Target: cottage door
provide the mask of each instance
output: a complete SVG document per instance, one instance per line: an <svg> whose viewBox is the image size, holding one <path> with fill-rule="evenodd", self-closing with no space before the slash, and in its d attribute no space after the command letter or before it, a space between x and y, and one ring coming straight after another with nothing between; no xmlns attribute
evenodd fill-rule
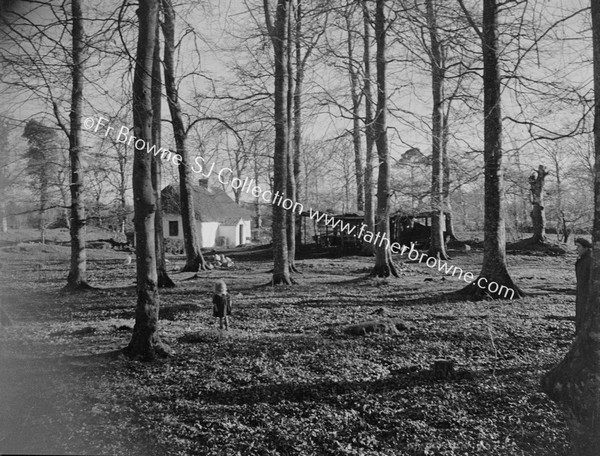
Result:
<svg viewBox="0 0 600 456"><path fill-rule="evenodd" d="M241 224L239 226L239 243L238 245L244 244L244 236L243 238L244 230L244 226L245 225Z"/></svg>

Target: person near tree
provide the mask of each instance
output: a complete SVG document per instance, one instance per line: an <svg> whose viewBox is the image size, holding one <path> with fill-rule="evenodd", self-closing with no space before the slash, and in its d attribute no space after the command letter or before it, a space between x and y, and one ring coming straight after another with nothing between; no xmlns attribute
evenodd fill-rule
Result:
<svg viewBox="0 0 600 456"><path fill-rule="evenodd" d="M593 262L592 253L592 244L584 238L579 238L575 240L578 257L575 264L576 278L577 283L576 288L576 321L575 326L576 334L580 331L586 315L588 307L588 299L591 293L592 277L592 266Z"/></svg>
<svg viewBox="0 0 600 456"><path fill-rule="evenodd" d="M223 280L219 280L214 284L213 305L213 317L219 318L219 328L223 329L224 326L227 331L228 327L228 317L231 313L232 304L231 303L231 297L228 293L226 284Z"/></svg>

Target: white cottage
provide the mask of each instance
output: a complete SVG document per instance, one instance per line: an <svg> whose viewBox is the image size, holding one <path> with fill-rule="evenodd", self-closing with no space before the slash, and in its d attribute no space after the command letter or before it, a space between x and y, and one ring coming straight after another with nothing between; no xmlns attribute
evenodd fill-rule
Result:
<svg viewBox="0 0 600 456"><path fill-rule="evenodd" d="M199 180L199 186L193 188L196 222L196 228L199 238L200 248L224 247L229 248L250 242L251 238L251 219L252 215L250 211L239 206L235 202L225 191L219 188L213 188L208 185L208 179ZM180 213L179 185L171 184L163 189L161 193L163 212L163 229L165 238L176 239L183 239L182 220Z"/></svg>

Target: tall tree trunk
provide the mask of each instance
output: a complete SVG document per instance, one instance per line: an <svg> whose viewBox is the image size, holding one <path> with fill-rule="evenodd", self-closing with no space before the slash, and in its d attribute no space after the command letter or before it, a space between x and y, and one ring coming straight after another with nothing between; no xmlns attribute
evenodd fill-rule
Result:
<svg viewBox="0 0 600 456"><path fill-rule="evenodd" d="M166 356L170 350L161 342L158 332L158 320L159 300L155 252L155 236L154 232L155 202L152 180L151 165L152 158L147 152L136 148L134 152L133 181L134 209L135 214L134 219L136 243L137 300L135 325L130 343L124 350L129 357L137 359L151 360L158 356ZM133 121L135 137L149 144L152 140L152 103L151 96L153 57L156 27L158 19L158 0L140 0L138 9L139 27L136 62L133 85Z"/></svg>
<svg viewBox="0 0 600 456"><path fill-rule="evenodd" d="M570 429L573 456L596 456L600 447L600 339L600 267L600 255L594 255L592 292L589 303L589 310L583 325L565 358L542 378L542 387L549 397L560 405L565 411ZM594 251L600 251L600 3L594 0L591 1L593 40L593 61L595 105L594 112L595 170L594 189L594 210L593 239Z"/></svg>
<svg viewBox="0 0 600 456"><path fill-rule="evenodd" d="M533 234L532 241L538 243L542 243L546 241L546 234L545 230L546 222L544 203L544 190L545 178L548 173L543 165L539 165L537 172L532 174L529 178L530 190L531 190L532 208L531 214L533 230Z"/></svg>
<svg viewBox="0 0 600 456"><path fill-rule="evenodd" d="M122 234L125 234L126 229L127 217L127 197L126 199L127 187L126 168L127 156L119 154L118 165L119 163L119 184L118 188L119 200L119 208L120 212L119 216L120 222L120 230Z"/></svg>
<svg viewBox="0 0 600 456"><path fill-rule="evenodd" d="M352 28L350 16L350 12L348 12L346 17L347 35L348 70L350 81L350 86L352 106L352 114L353 118L352 133L354 156L356 187L356 206L358 211L364 211L364 172L362 160L361 121L360 111L361 97L359 83L359 73L355 66L352 37Z"/></svg>
<svg viewBox="0 0 600 456"><path fill-rule="evenodd" d="M502 164L502 154L501 84L498 57L498 9L497 0L483 0L483 20L482 43L484 66L483 82L484 86L484 154L485 175L484 196L484 252L482 269L478 278L462 290L467 295L476 298L488 297L505 299L523 297L523 293L514 283L508 272L506 261L505 239L504 203Z"/></svg>
<svg viewBox="0 0 600 456"><path fill-rule="evenodd" d="M289 135L287 114L288 110L287 98L288 84L287 79L288 75L287 58L288 32L287 34L289 0L277 0L277 5L275 13L275 24L272 23L268 0L263 0L265 19L273 47L273 51L275 63L275 106L273 115L275 123L275 149L273 155L273 216L272 228L273 232L273 277L271 281L271 285L291 285L292 281L290 276L288 256L286 221L286 211L280 203L286 195L288 176L288 163Z"/></svg>
<svg viewBox="0 0 600 456"><path fill-rule="evenodd" d="M186 257L186 263L182 270L191 272L207 269L206 263L199 247L193 193L194 178L191 166L189 154L186 145L187 134L184 126L175 78L175 63L174 59L175 47L175 12L172 5L171 0L162 0L164 15L164 21L162 25L165 44L164 53L164 68L165 82L168 104L170 110L177 153L182 157L178 167L180 188L180 204L182 220L182 227Z"/></svg>
<svg viewBox="0 0 600 456"><path fill-rule="evenodd" d="M299 201L301 198L300 172L301 168L302 138L302 95L304 75L304 68L306 64L306 59L302 57L302 48L301 44L302 30L302 0L296 0L296 17L295 54L296 66L294 96L294 119L293 142L293 168L295 188L295 201ZM297 245L302 243L301 239L302 233L301 226L297 217L296 230L296 241Z"/></svg>
<svg viewBox="0 0 600 456"><path fill-rule="evenodd" d="M450 177L451 172L450 167L450 161L448 155L449 124L450 112L452 100L451 97L446 104L446 109L442 121L443 121L442 132L442 158L443 174L442 197L443 207L445 211L446 239L455 241L457 240L454 229L452 205L450 199Z"/></svg>
<svg viewBox="0 0 600 456"><path fill-rule="evenodd" d="M71 5L73 26L72 35L72 87L69 140L69 152L71 172L70 178L71 208L70 239L71 247L70 268L65 289L73 290L90 288L86 278L86 268L87 262L85 244L85 209L82 194L83 180L81 159L82 149L82 127L81 123L83 106L83 71L84 31L80 0L72 0Z"/></svg>
<svg viewBox="0 0 600 456"><path fill-rule="evenodd" d="M168 275L166 264L164 240L162 200L161 194L162 178L162 164L160 156L154 155L152 158L152 182L156 204L155 221L155 243L156 253L157 283L159 288L170 288L175 287L175 284ZM152 124L152 144L159 150L161 143L161 124L162 86L160 52L160 29L157 21L153 57L152 80L152 109L153 113Z"/></svg>
<svg viewBox="0 0 600 456"><path fill-rule="evenodd" d="M294 87L293 54L293 50L292 43L294 42L293 35L292 21L293 15L293 0L290 0L287 17L288 22L287 27L287 45L286 49L287 55L287 123L288 134L287 175L286 195L294 204L296 201L296 183L294 169L294 136L288 133L293 131L294 113L294 97L295 91ZM297 215L294 210L286 210L286 230L288 254L288 263L291 272L298 272L295 264L296 242L296 225Z"/></svg>
<svg viewBox="0 0 600 456"><path fill-rule="evenodd" d="M386 44L386 28L384 6L385 8L385 0L376 0L375 31L377 48L376 55L377 77L377 108L374 123L374 130L379 162L379 170L377 194L377 216L376 227L377 233L375 244L375 265L371 272L371 276L386 277L393 275L397 277L398 273L392 260L390 248L389 209L390 180L389 175L389 154L387 132L387 119L386 58L385 52Z"/></svg>
<svg viewBox="0 0 600 456"><path fill-rule="evenodd" d="M364 31L363 38L363 56L364 74L363 91L365 103L365 125L366 151L364 177L364 190L365 194L364 211L364 223L368 231L374 232L375 228L374 189L373 183L374 165L374 147L373 118L373 101L371 87L371 55L370 51L371 41L371 30L370 17L366 0L362 0L361 4L363 13L363 27ZM361 251L363 255L373 255L374 251L374 245L370 242L363 242Z"/></svg>
<svg viewBox="0 0 600 456"><path fill-rule="evenodd" d="M444 100L443 93L444 75L445 71L442 56L442 48L438 40L436 14L432 0L427 0L426 4L428 25L431 45L430 50L433 104L432 117L432 171L431 202L432 218L430 246L428 255L444 259L448 259L445 248L445 244L443 224L442 187L444 177L442 161L444 113L443 106Z"/></svg>
<svg viewBox="0 0 600 456"><path fill-rule="evenodd" d="M288 179L288 161L289 135L287 113L288 109L287 102L287 91L288 87L287 76L287 42L288 6L289 0L278 0L275 15L275 22L273 26L270 15L268 0L264 0L263 4L267 26L273 44L275 69L274 80L274 109L275 141L273 165L273 191L275 196L272 204L273 210L272 232L274 263L272 284L292 284L289 269L286 222L286 211L281 204L281 199L285 198ZM279 198L279 203L275 200Z"/></svg>
<svg viewBox="0 0 600 456"><path fill-rule="evenodd" d="M457 239L454 227L453 212L450 197L450 167L447 144L448 133L448 125L447 114L444 119L444 132L442 144L442 154L443 176L442 196L445 213L446 238L452 241L456 241Z"/></svg>

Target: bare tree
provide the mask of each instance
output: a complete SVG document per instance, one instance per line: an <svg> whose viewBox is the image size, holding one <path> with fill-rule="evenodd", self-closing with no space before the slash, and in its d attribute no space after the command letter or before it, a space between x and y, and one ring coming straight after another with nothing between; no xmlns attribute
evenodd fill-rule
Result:
<svg viewBox="0 0 600 456"><path fill-rule="evenodd" d="M177 152L181 158L178 168L180 189L180 202L186 259L183 271L191 271L206 270L207 266L199 246L196 224L193 190L194 179L188 150L186 145L187 131L184 125L175 78L175 62L174 55L176 50L175 37L175 11L170 0L162 0L164 19L162 26L164 41L164 70L167 98L172 120L173 130Z"/></svg>
<svg viewBox="0 0 600 456"><path fill-rule="evenodd" d="M134 155L133 184L135 217L134 221L136 237L137 299L135 324L131 340L124 351L131 358L151 360L158 356L166 356L170 350L161 342L158 332L159 297L157 279L154 223L155 213L155 200L152 182L152 158L150 154L136 148ZM159 6L157 0L140 0L138 12L139 22L136 62L133 85L133 121L135 137L147 144L152 143L152 81L153 59Z"/></svg>
<svg viewBox="0 0 600 456"><path fill-rule="evenodd" d="M350 91L352 107L352 135L354 154L355 175L356 185L356 204L357 210L364 211L364 172L362 155L361 114L361 100L362 96L360 82L360 67L354 56L355 44L353 27L352 22L352 13L355 8L349 8L345 14L347 34L346 45L347 43L347 61L348 73L350 81Z"/></svg>
<svg viewBox="0 0 600 456"><path fill-rule="evenodd" d="M263 1L267 29L273 45L275 66L274 84L275 86L274 99L275 146L273 160L274 173L273 180L273 192L286 198L286 193L288 178L288 162L289 134L287 114L288 108L287 102L288 76L287 57L288 35L287 31L288 21L288 12L289 0L278 0L275 13L275 22L272 21L268 0ZM272 285L285 284L290 285L292 282L289 271L289 266L285 209L274 201L273 208L273 219L272 228L274 264L272 281Z"/></svg>
<svg viewBox="0 0 600 456"><path fill-rule="evenodd" d="M430 53L433 103L432 116L432 165L431 198L432 221L431 230L431 240L428 255L448 260L445 248L444 230L442 222L444 214L443 207L443 186L444 176L443 157L444 113L444 90L445 64L443 58L443 48L438 38L438 30L434 0L426 0L426 11L430 40Z"/></svg>
<svg viewBox="0 0 600 456"><path fill-rule="evenodd" d="M295 81L294 62L293 55L295 48L294 43L299 43L299 37L294 38L294 31L297 31L293 20L300 20L294 13L294 0L290 0L287 15L287 37L286 50L287 54L286 58L287 66L287 123L288 139L289 143L287 149L287 173L286 196L294 205L297 200L297 186L295 168L296 161L294 157L296 151L294 130L295 110L294 106L295 98ZM297 214L292 210L287 210L286 215L286 232L288 255L288 264L291 272L299 272L295 265Z"/></svg>
<svg viewBox="0 0 600 456"><path fill-rule="evenodd" d="M365 115L364 122L365 126L366 152L364 174L364 185L365 199L364 208L365 212L364 221L367 230L373 233L375 226L374 195L373 177L375 156L373 152L374 148L373 115L373 102L371 86L371 55L370 51L371 45L371 23L370 16L366 0L362 0L361 4L363 15L363 63L364 69L363 90L365 109ZM362 249L362 253L368 255L372 255L374 251L372 243L364 242Z"/></svg>
<svg viewBox="0 0 600 456"><path fill-rule="evenodd" d="M87 289L91 287L87 284L86 269L87 262L85 244L85 209L82 192L83 184L83 172L81 158L83 153L82 138L83 92L84 76L83 72L84 58L84 28L80 0L71 0L72 26L72 83L70 121L70 127L69 131L60 121L60 115L56 116L60 125L69 137L69 154L71 170L70 188L71 198L71 209L70 232L71 248L70 269L67 279L66 289L70 290Z"/></svg>
<svg viewBox="0 0 600 456"><path fill-rule="evenodd" d="M529 178L529 182L531 194L532 209L531 214L533 229L533 233L532 242L538 243L542 243L546 241L546 219L544 203L544 191L545 179L548 174L544 165L539 165L538 170L532 173Z"/></svg>
<svg viewBox="0 0 600 456"><path fill-rule="evenodd" d="M376 226L379 242L375 244L375 266L371 272L371 276L386 277L391 275L399 276L392 259L389 247L390 228L389 223L390 199L390 189L389 164L390 158L388 146L387 127L387 101L386 78L386 35L385 0L376 0L375 33L377 48L376 58L377 76L377 107L374 122L374 132L379 162L379 171L377 191L377 211ZM388 243L383 242L387 237Z"/></svg>
<svg viewBox="0 0 600 456"><path fill-rule="evenodd" d="M462 290L465 294L478 298L485 296L496 298L505 298L508 290L513 290L512 298L522 297L523 293L514 283L508 271L506 262L502 158L503 158L502 141L501 86L498 45L498 0L483 0L483 25L482 30L475 24L470 14L465 8L462 0L458 0L473 27L481 39L484 65L483 73L484 95L484 158L485 165L484 216L484 252L482 269L478 278ZM480 283L488 284L496 283L496 291L480 287Z"/></svg>
<svg viewBox="0 0 600 456"><path fill-rule="evenodd" d="M158 155L153 155L152 160L152 182L156 204L155 219L155 242L156 254L157 282L159 288L170 288L175 287L175 284L168 275L166 264L163 224L163 215L161 191L162 169L162 160ZM152 81L151 92L153 114L152 123L152 144L159 150L161 143L161 118L162 86L160 52L160 30L158 21L156 25L155 44L153 54Z"/></svg>

